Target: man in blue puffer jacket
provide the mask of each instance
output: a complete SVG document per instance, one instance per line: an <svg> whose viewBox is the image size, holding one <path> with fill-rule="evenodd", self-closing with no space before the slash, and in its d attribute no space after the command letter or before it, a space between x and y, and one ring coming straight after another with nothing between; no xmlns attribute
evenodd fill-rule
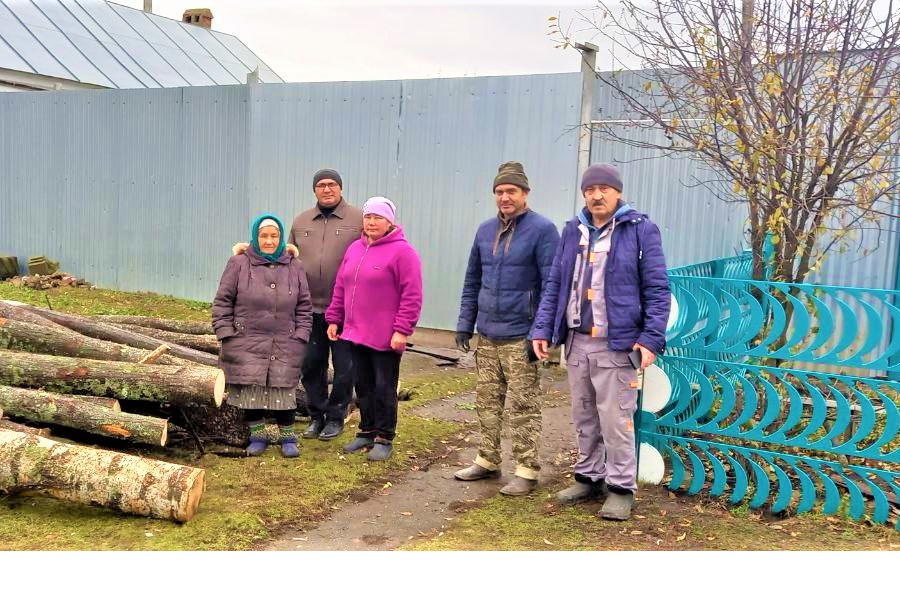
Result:
<svg viewBox="0 0 900 600"><path fill-rule="evenodd" d="M574 467L574 484L557 495L560 502L575 503L607 495L600 517L614 520L629 519L636 485L636 455L633 419L637 401L637 369L649 367L664 350L666 326L670 308L670 292L659 228L647 218L622 201L622 180L618 170L610 164L599 164L590 166L583 175L581 187L586 206L564 228L530 337L536 356L546 357L549 344L565 343L573 421L577 432L579 458Z"/></svg>
<svg viewBox="0 0 900 600"><path fill-rule="evenodd" d="M538 450L542 422L537 365L527 338L553 258L559 235L554 223L526 207L530 188L522 165L516 161L502 164L494 181L494 193L499 215L481 224L471 250L465 279L457 328L457 346L463 351L469 351L469 341L476 326L481 337L475 356L478 376L476 407L481 435L481 444L473 465L454 474L457 479L467 481L500 476L500 440L505 399L509 395L511 435L516 467L514 478L499 491L505 495L515 496L528 494L536 488L539 471Z"/></svg>

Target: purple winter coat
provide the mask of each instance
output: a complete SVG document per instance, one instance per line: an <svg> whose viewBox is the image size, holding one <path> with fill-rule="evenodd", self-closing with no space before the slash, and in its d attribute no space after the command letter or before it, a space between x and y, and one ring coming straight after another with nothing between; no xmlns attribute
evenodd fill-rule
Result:
<svg viewBox="0 0 900 600"><path fill-rule="evenodd" d="M341 339L381 351L391 351L390 342L394 332L411 336L420 316L423 300L422 270L419 256L405 238L401 227L397 225L395 230L369 244L365 235L349 246L339 269L331 302L325 314L327 323L342 326Z"/></svg>
<svg viewBox="0 0 900 600"><path fill-rule="evenodd" d="M250 246L243 255L231 256L225 268L212 306L212 323L217 337L222 343L219 362L229 384L248 385L252 384L270 387L292 388L297 386L312 324L312 306L306 275L301 261L285 251L273 264L257 255Z"/></svg>

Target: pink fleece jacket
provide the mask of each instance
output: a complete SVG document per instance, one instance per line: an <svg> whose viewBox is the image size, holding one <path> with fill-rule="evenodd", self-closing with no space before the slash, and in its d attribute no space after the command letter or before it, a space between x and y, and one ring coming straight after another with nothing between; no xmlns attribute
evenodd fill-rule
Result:
<svg viewBox="0 0 900 600"><path fill-rule="evenodd" d="M392 232L370 244L364 235L348 247L338 271L331 303L325 314L326 322L342 327L341 339L382 351L391 350L390 341L394 332L411 335L420 316L423 298L421 261L416 251L405 238L401 227L397 225Z"/></svg>

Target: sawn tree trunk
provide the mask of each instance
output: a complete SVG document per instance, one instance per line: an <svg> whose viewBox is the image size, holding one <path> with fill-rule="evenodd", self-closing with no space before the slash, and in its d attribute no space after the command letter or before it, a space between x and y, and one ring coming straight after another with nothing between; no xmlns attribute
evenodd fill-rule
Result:
<svg viewBox="0 0 900 600"><path fill-rule="evenodd" d="M124 413L78 396L71 396L36 390L17 388L0 385L0 407L8 414L31 421L65 426L102 436L159 446L165 446L167 438L167 419Z"/></svg>
<svg viewBox="0 0 900 600"><path fill-rule="evenodd" d="M198 469L116 452L60 443L41 437L0 429L0 492L9 494L33 491L56 498L88 505L97 505L122 511L126 513L185 522L193 517L203 493L205 470Z"/></svg>
<svg viewBox="0 0 900 600"><path fill-rule="evenodd" d="M0 351L0 384L19 387L42 388L64 394L79 393L133 400L148 400L181 404L194 402L221 405L225 389L225 376L221 370L199 365L145 365L129 363Z"/></svg>

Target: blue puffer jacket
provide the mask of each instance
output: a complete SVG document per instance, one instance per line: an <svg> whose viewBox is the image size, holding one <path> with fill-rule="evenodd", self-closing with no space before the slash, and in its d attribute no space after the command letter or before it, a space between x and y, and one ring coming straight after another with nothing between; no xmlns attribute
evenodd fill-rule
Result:
<svg viewBox="0 0 900 600"><path fill-rule="evenodd" d="M657 354L662 354L665 348L665 334L671 302L669 285L659 229L645 214L630 210L617 216L609 253L607 257L604 287L609 327L609 348L618 351L630 351L634 343L639 343ZM565 341L568 333L566 312L580 240L579 221L577 217L566 223L541 300L537 315L529 338L548 340L555 346Z"/></svg>
<svg viewBox="0 0 900 600"><path fill-rule="evenodd" d="M496 244L496 239L502 223L496 217L479 225L470 254L463 289L457 331L472 333L476 325L479 334L491 339L506 340L526 337L532 325L543 286L549 274L559 236L556 226L551 221L529 209L517 217L511 240L508 233Z"/></svg>

